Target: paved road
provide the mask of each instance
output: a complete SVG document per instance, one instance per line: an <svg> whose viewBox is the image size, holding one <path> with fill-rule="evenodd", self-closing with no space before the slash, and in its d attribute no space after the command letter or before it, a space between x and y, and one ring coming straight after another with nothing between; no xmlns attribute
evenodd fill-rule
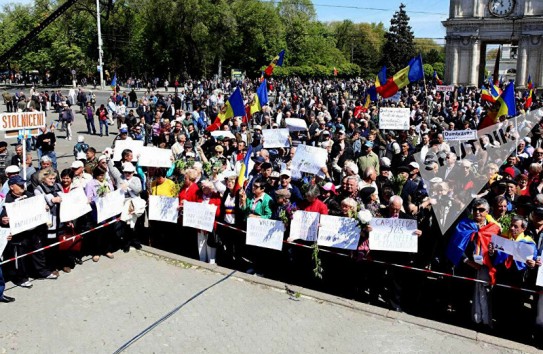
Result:
<svg viewBox="0 0 543 354"><path fill-rule="evenodd" d="M176 308L184 304L176 313L152 329L128 347L128 352L141 353L351 353L411 352L482 353L504 352L504 349L410 324L303 297L296 299L288 296L285 292L237 279L235 273L230 277L143 252L132 251L128 254L116 253L114 261L103 257L98 263L86 262L69 274L63 274L57 281L39 280L32 289L12 288L6 293L17 298L13 304L1 304L0 329L0 352L47 353L111 353Z"/></svg>

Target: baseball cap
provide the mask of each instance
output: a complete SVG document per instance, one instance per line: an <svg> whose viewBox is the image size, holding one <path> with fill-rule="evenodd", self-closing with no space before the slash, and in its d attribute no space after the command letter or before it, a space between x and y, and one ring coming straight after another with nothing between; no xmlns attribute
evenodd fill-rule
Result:
<svg viewBox="0 0 543 354"><path fill-rule="evenodd" d="M124 163L122 167L123 167L123 172L135 172L135 168L133 164L129 162L125 162L127 163Z"/></svg>
<svg viewBox="0 0 543 354"><path fill-rule="evenodd" d="M71 167L72 169L76 169L84 167L84 165L81 161L77 160L77 161L72 162Z"/></svg>
<svg viewBox="0 0 543 354"><path fill-rule="evenodd" d="M24 185L27 181L22 178L21 176L17 175L10 177L8 181L8 185L12 185L15 184L19 185L24 186Z"/></svg>
<svg viewBox="0 0 543 354"><path fill-rule="evenodd" d="M415 169L420 169L420 165L416 162L412 162L408 164L410 165L409 166Z"/></svg>
<svg viewBox="0 0 543 354"><path fill-rule="evenodd" d="M285 175L289 177L291 177L291 171L287 170L283 170L280 172L280 176Z"/></svg>
<svg viewBox="0 0 543 354"><path fill-rule="evenodd" d="M20 168L18 166L14 165L9 165L11 166L8 166L5 170L6 175L8 173L18 173L20 172Z"/></svg>
<svg viewBox="0 0 543 354"><path fill-rule="evenodd" d="M331 182L328 182L321 187L322 189L327 191L331 191L332 193L337 195L336 189L335 185Z"/></svg>

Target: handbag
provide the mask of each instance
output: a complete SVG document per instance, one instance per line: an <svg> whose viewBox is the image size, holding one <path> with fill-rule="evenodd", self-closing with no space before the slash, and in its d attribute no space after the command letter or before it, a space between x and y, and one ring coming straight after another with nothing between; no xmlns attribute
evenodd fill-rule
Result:
<svg viewBox="0 0 543 354"><path fill-rule="evenodd" d="M67 239L71 238L75 235L75 231L73 227L66 227L59 232L58 241L63 243L59 243L59 251L64 251L79 252L81 251L82 237L81 235L77 235L70 241L64 241Z"/></svg>

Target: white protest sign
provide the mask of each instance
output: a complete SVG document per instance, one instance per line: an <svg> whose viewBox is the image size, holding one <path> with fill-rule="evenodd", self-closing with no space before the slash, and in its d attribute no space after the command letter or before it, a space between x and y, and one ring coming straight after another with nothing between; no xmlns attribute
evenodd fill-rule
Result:
<svg viewBox="0 0 543 354"><path fill-rule="evenodd" d="M170 168L172 165L172 151L169 149L162 149L155 147L142 147L140 150L139 160L138 164L141 166L159 167Z"/></svg>
<svg viewBox="0 0 543 354"><path fill-rule="evenodd" d="M252 217L247 218L247 225L246 244L249 245L277 250L281 251L282 249L284 233L285 229L284 224L282 221Z"/></svg>
<svg viewBox="0 0 543 354"><path fill-rule="evenodd" d="M291 168L293 172L295 171L311 173L312 174L318 174L322 168L326 165L327 156L327 152L324 148L319 148L307 145L301 144L297 146L295 154L292 161Z"/></svg>
<svg viewBox="0 0 543 354"><path fill-rule="evenodd" d="M124 193L118 190L107 193L104 197L100 197L96 198L95 202L97 211L97 223L100 223L110 218L114 217L118 215L122 212L124 205Z"/></svg>
<svg viewBox="0 0 543 354"><path fill-rule="evenodd" d="M299 239L307 241L316 241L318 234L319 223L320 217L320 213L303 211L298 210L294 213L293 218L291 223L289 241L295 240Z"/></svg>
<svg viewBox="0 0 543 354"><path fill-rule="evenodd" d="M133 155L133 161L137 161L137 156L140 150L143 146L144 142L139 140L115 140L115 146L114 150L113 161L120 161L122 156L122 150L128 149L132 151Z"/></svg>
<svg viewBox="0 0 543 354"><path fill-rule="evenodd" d="M454 85L436 85L436 91L447 92L454 92Z"/></svg>
<svg viewBox="0 0 543 354"><path fill-rule="evenodd" d="M170 197L150 195L149 198L149 220L153 220L173 223L177 223L178 216L178 212L179 200L177 197Z"/></svg>
<svg viewBox="0 0 543 354"><path fill-rule="evenodd" d="M496 235L492 235L491 242L494 244L495 248L507 254L512 255L514 260L525 263L527 259L533 259L535 245L522 242L516 242Z"/></svg>
<svg viewBox="0 0 543 354"><path fill-rule="evenodd" d="M280 125L282 120L283 114L280 110L277 114L276 118L276 122L279 126Z"/></svg>
<svg viewBox="0 0 543 354"><path fill-rule="evenodd" d="M392 251L401 252L409 252L416 253L418 249L418 238L414 233L417 229L417 221L409 219L387 218L374 218L369 222L372 229L369 235L369 246L370 250Z"/></svg>
<svg viewBox="0 0 543 354"><path fill-rule="evenodd" d="M284 129L268 129L262 130L263 138L264 139L263 146L265 148L290 147L289 138L289 129Z"/></svg>
<svg viewBox="0 0 543 354"><path fill-rule="evenodd" d="M215 138L217 138L221 136L223 137L227 137L231 139L235 139L235 137L233 133L229 131L220 130L216 130L210 133Z"/></svg>
<svg viewBox="0 0 543 354"><path fill-rule="evenodd" d="M285 121L289 131L305 131L308 129L307 124L304 119L296 118L286 118Z"/></svg>
<svg viewBox="0 0 543 354"><path fill-rule="evenodd" d="M536 281L536 285L542 287L543 287L543 266L539 266L541 267L538 267L538 271Z"/></svg>
<svg viewBox="0 0 543 354"><path fill-rule="evenodd" d="M343 249L356 250L357 248L360 236L361 230L356 220L352 218L326 215L321 215L317 243L320 246L339 248Z"/></svg>
<svg viewBox="0 0 543 354"><path fill-rule="evenodd" d="M396 130L408 130L410 125L410 108L384 108L380 108L379 121L379 129Z"/></svg>
<svg viewBox="0 0 543 354"><path fill-rule="evenodd" d="M0 259L6 246L8 241L7 238L10 234L11 232L9 228L0 228Z"/></svg>
<svg viewBox="0 0 543 354"><path fill-rule="evenodd" d="M210 232L213 230L217 206L212 204L200 203L184 201L183 206L183 227L189 227Z"/></svg>
<svg viewBox="0 0 543 354"><path fill-rule="evenodd" d="M442 132L443 134L444 140L449 141L458 141L473 140L477 140L477 131L475 130L450 130L448 131L446 130Z"/></svg>
<svg viewBox="0 0 543 354"><path fill-rule="evenodd" d="M42 195L28 198L5 204L5 206L9 220L10 230L13 235L32 229L40 225L47 223L51 221L51 215L46 209L46 203L44 197Z"/></svg>
<svg viewBox="0 0 543 354"><path fill-rule="evenodd" d="M89 203L88 204L88 199L83 189L84 188L76 188L67 193L58 192L60 197L61 197L60 210L59 214L60 218L60 222L65 222L74 220L90 212L92 209Z"/></svg>

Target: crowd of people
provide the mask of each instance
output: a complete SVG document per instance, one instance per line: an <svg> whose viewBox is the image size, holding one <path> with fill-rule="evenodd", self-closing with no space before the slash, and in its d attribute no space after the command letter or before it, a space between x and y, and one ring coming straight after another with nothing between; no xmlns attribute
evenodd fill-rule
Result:
<svg viewBox="0 0 543 354"><path fill-rule="evenodd" d="M97 104L91 93L78 92L73 100L57 92L36 109L48 109L48 101L64 123L74 122L61 117L70 105L79 104L90 134L97 134L93 119L99 118L99 135L109 135L108 127L116 123L118 131L111 145L90 147L81 135L74 149L74 161L70 168L57 172L54 151L54 126L47 128L36 138L40 165L26 180L20 175L23 163L18 145L12 159L0 142L0 175L5 191L5 204L36 195L44 195L53 222L11 237L3 258L36 250L67 235L74 235L96 227L96 200L119 190L125 197L132 216L89 234L67 249L50 249L3 265L5 276L19 286L31 287L30 277L55 279L60 271L69 272L87 254L97 263L103 256L113 259L115 251L141 247L143 243L257 274L285 277L293 282L318 275L334 289L340 288L363 301L386 305L395 310L420 311L421 299L431 298L444 311L457 311L469 317L466 307L471 307L471 319L480 326L510 328L511 316L527 316L537 331L543 331L543 299L529 293L496 287L497 283L541 291L535 284L543 247L543 147L541 143L543 123L534 126L509 157L499 157L497 141L483 137L473 154L463 154L444 140L444 130L475 130L495 105L483 100L478 88L456 87L453 92L438 92L434 86L411 85L396 99L365 104L365 91L371 82L359 79L312 80L290 79L268 81L269 103L251 116L249 107L260 81L222 82L204 81L176 86L175 92L114 92L105 104ZM313 251L286 241L282 252L245 245L245 232L248 217L284 221L287 241L293 213L298 210L357 219L359 211L369 211L371 217L417 219L418 253L372 251L368 236L373 229L363 220L357 252L336 249L312 258ZM113 151L120 140L141 140L146 145L172 150L171 168L141 167L131 149L122 150L120 161L113 161ZM217 205L216 222L213 232L182 228L183 206L186 201ZM139 202L153 195L179 198L179 222L175 224L148 219ZM94 211L74 221L59 222L60 193L69 193L77 188L83 188ZM292 163L300 143L326 150L327 161L317 174L299 173ZM248 114L221 122L220 130L209 131L235 87L241 87ZM384 106L410 109L410 126L405 130L384 130L379 128L379 109ZM307 130L290 130L288 147L264 148L263 129L289 128L287 118L305 120ZM534 255L523 262L514 261L491 243L491 235L533 245ZM442 281L435 285L425 275L382 263L404 265L479 279L488 282ZM437 216L454 209L464 210L443 234ZM461 207L460 195L473 194L474 200ZM527 112L520 91L517 97L518 111ZM542 107L540 96L535 95L530 111ZM9 227L9 216L3 210L1 227ZM485 181L482 191L475 190L476 182ZM432 180L426 180L424 171L432 172ZM335 252L349 257L334 257ZM312 243L296 241L307 247Z"/></svg>

